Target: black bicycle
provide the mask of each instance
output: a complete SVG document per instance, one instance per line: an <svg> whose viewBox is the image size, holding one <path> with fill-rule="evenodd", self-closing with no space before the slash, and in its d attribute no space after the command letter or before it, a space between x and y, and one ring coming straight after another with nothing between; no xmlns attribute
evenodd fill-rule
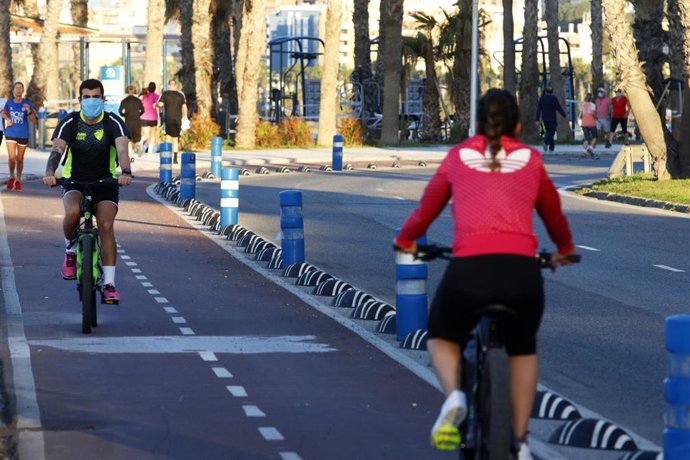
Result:
<svg viewBox="0 0 690 460"><path fill-rule="evenodd" d="M467 415L460 427L460 460L506 460L516 455L516 442L512 425L510 392L509 359L505 346L505 330L516 313L508 307L500 304L489 304L477 312L477 326L471 331L467 344L461 356L461 388L467 396ZM439 258L451 260L452 248L429 245L418 245L415 257L420 260L427 261ZM550 253L543 251L538 254L537 258L542 268L552 268ZM579 262L581 257L578 253L566 257L572 262Z"/></svg>
<svg viewBox="0 0 690 460"><path fill-rule="evenodd" d="M82 218L76 232L77 246L77 288L82 306L82 333L87 334L91 333L93 327L98 327L97 315L96 296L97 291L101 292L102 304L117 304L118 300L106 300L102 294L102 270L100 256L100 247L98 231L93 222L93 187L117 184L117 179L109 178L93 181L77 181L65 178L58 178L55 186L62 185L67 186L71 185L81 187L83 191L82 198Z"/></svg>

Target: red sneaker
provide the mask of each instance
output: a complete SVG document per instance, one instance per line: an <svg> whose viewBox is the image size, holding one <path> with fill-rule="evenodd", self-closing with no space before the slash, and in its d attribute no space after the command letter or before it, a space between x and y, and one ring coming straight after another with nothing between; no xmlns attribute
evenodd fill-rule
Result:
<svg viewBox="0 0 690 460"><path fill-rule="evenodd" d="M102 291L102 302L106 304L119 304L120 294L116 290L113 284L106 284Z"/></svg>
<svg viewBox="0 0 690 460"><path fill-rule="evenodd" d="M21 192L22 190L22 186L20 181L15 181L14 186L14 187L17 192Z"/></svg>
<svg viewBox="0 0 690 460"><path fill-rule="evenodd" d="M11 177L8 181L6 186L8 190L12 190L14 187L15 182L15 178Z"/></svg>
<svg viewBox="0 0 690 460"><path fill-rule="evenodd" d="M62 273L63 279L68 280L72 280L76 279L76 253L70 252L66 252L65 257L62 268Z"/></svg>

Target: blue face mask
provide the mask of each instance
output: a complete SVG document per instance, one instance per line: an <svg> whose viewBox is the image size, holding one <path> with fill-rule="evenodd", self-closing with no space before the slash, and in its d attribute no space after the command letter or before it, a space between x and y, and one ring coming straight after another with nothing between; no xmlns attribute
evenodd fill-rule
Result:
<svg viewBox="0 0 690 460"><path fill-rule="evenodd" d="M81 104L81 111L86 118L94 119L101 115L104 110L104 100L100 98L93 98L82 99Z"/></svg>

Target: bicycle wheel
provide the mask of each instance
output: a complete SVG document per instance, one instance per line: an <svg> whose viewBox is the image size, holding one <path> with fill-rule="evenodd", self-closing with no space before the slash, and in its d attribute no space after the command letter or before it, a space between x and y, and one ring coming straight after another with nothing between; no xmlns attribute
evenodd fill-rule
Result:
<svg viewBox="0 0 690 460"><path fill-rule="evenodd" d="M81 265L80 294L82 305L82 332L86 334L91 333L93 313L95 309L95 295L93 271L94 243L93 239L88 236L84 236L81 240Z"/></svg>
<svg viewBox="0 0 690 460"><path fill-rule="evenodd" d="M481 420L482 458L489 460L506 460L510 458L512 447L512 423L510 399L510 384L508 356L504 348L489 348L486 354L480 382Z"/></svg>

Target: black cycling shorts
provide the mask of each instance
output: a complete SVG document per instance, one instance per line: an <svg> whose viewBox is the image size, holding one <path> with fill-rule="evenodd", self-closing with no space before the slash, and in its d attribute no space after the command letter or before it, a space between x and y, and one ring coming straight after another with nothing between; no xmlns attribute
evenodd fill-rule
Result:
<svg viewBox="0 0 690 460"><path fill-rule="evenodd" d="M492 304L501 304L515 311L516 319L510 320L506 333L506 349L510 356L536 354L536 339L544 308L544 294L542 273L536 258L506 254L494 254L451 259L431 305L429 317L428 337L444 339L458 343L464 348L469 334L478 321L477 313L482 307Z"/></svg>
<svg viewBox="0 0 690 460"><path fill-rule="evenodd" d="M119 202L119 188L118 184L104 184L100 185L90 186L93 194L93 203L94 205L102 201L108 201L112 202L117 206ZM63 185L63 198L67 192L76 190L83 193L83 187L76 185Z"/></svg>

